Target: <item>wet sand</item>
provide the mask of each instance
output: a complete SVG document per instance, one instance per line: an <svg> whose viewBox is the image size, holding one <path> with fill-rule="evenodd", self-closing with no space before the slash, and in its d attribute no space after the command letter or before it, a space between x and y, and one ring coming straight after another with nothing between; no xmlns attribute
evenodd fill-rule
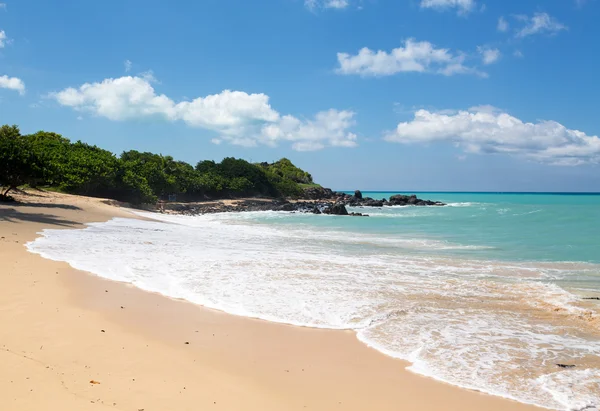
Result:
<svg viewBox="0 0 600 411"><path fill-rule="evenodd" d="M43 228L81 228L85 222L105 221L113 217L135 217L126 210L104 204L101 200L60 194L33 192L18 198L27 204L0 204L0 343L0 409L5 410L182 410L432 410L534 410L538 408L444 384L406 371L407 363L390 358L360 343L352 332L310 329L233 316L181 301L142 291L126 284L108 281L27 252L23 244L35 238Z"/></svg>

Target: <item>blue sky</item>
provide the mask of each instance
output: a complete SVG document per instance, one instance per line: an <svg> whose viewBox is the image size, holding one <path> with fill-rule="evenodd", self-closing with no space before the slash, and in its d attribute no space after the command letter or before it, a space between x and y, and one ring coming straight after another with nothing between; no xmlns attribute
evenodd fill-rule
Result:
<svg viewBox="0 0 600 411"><path fill-rule="evenodd" d="M176 1L139 0L72 1L0 0L0 97L0 123L19 124L23 132L54 131L119 153L128 149L159 152L190 162L234 156L254 161L272 161L284 156L310 171L319 182L335 189L522 191L600 191L600 124L599 120L600 0L265 0L258 2L235 0Z"/></svg>

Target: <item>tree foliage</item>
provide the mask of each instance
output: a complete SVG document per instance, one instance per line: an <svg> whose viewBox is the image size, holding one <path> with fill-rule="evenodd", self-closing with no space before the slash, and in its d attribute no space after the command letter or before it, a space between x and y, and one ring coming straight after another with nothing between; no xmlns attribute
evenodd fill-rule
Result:
<svg viewBox="0 0 600 411"><path fill-rule="evenodd" d="M244 160L230 157L218 162L207 160L198 162L196 168L185 162L175 160L170 156L132 150L124 152L118 157L106 150L80 141L73 143L59 134L42 131L29 135L21 135L19 127L5 125L0 128L0 195L6 196L8 192L24 184L32 186L52 186L69 193L112 198L137 204L154 202L158 199L165 199L173 193L180 199L190 201L212 198L232 198L246 196L281 197L296 197L302 194L301 184L311 184L313 180L310 174L294 166L290 160L284 158L274 163L253 164Z"/></svg>

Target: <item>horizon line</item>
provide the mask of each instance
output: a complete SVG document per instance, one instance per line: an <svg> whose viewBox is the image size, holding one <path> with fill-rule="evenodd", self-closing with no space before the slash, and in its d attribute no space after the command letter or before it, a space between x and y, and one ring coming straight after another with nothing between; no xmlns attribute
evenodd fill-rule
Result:
<svg viewBox="0 0 600 411"><path fill-rule="evenodd" d="M600 195L600 192L574 191L455 191L433 190L359 190L364 193L435 193L458 194L536 194L559 195ZM336 190L334 191L347 192L353 192L357 190Z"/></svg>

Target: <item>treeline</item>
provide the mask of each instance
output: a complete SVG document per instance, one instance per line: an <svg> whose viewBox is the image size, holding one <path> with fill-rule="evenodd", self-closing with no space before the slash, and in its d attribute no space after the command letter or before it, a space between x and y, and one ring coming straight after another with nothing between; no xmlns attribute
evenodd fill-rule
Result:
<svg viewBox="0 0 600 411"><path fill-rule="evenodd" d="M231 198L249 196L278 197L300 197L303 192L303 185L313 184L312 175L298 168L285 158L273 163L253 164L241 159L226 158L219 163L207 160L198 162L195 167L183 161L177 161L170 157L146 152L130 151L124 152L118 157L109 151L78 141L74 143L58 134L43 131L23 136L17 126L3 125L0 130L0 196L7 200L9 192L24 184L33 187L52 187L68 193L110 198L137 204L155 202L159 199L166 199L173 194L178 195L178 200L193 201L211 198Z"/></svg>

